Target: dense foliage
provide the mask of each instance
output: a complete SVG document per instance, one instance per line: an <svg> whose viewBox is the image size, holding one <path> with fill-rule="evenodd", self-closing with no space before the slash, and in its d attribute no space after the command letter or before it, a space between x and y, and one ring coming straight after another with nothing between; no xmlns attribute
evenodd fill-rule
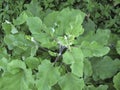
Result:
<svg viewBox="0 0 120 90"><path fill-rule="evenodd" d="M120 90L120 7L120 0L0 0L0 62L0 90Z"/></svg>

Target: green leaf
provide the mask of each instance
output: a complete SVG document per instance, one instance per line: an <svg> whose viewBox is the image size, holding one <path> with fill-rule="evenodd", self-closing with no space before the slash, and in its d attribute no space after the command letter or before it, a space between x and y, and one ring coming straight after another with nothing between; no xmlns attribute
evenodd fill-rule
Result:
<svg viewBox="0 0 120 90"><path fill-rule="evenodd" d="M92 30L88 30L84 33L85 34L79 37L78 38L76 42L78 44L80 44L84 41L91 42L95 41L100 44L103 45L107 45L108 43L108 42L110 35L110 30L104 30L100 29L96 30L98 32L94 33L96 32Z"/></svg>
<svg viewBox="0 0 120 90"><path fill-rule="evenodd" d="M27 24L31 33L34 35L39 34L41 33L41 29L42 23L41 19L38 17L28 17L27 20Z"/></svg>
<svg viewBox="0 0 120 90"><path fill-rule="evenodd" d="M17 58L20 57L20 58L23 57L29 57L30 55L33 56L35 55L38 47L36 43L35 45L34 41L33 43L31 39L31 41L27 39L24 33L21 33L13 35L10 34L5 36L4 39L5 44L7 45L9 50L12 50L12 56L17 57Z"/></svg>
<svg viewBox="0 0 120 90"><path fill-rule="evenodd" d="M34 57L29 57L25 59L25 62L28 67L32 69L33 69L37 68L40 63L40 60L38 58Z"/></svg>
<svg viewBox="0 0 120 90"><path fill-rule="evenodd" d="M56 42L52 40L54 38L50 37L51 36L45 33L42 32L34 35L33 34L34 39L40 43L41 43L42 48L43 47L50 48L56 46L58 44ZM46 39L46 37L47 37L47 38Z"/></svg>
<svg viewBox="0 0 120 90"><path fill-rule="evenodd" d="M117 41L116 49L118 54L120 54L120 40Z"/></svg>
<svg viewBox="0 0 120 90"><path fill-rule="evenodd" d="M31 56L35 56L38 49L38 45L32 45L31 50Z"/></svg>
<svg viewBox="0 0 120 90"><path fill-rule="evenodd" d="M9 54L7 53L7 49L4 47L0 47L0 59L3 58L9 58Z"/></svg>
<svg viewBox="0 0 120 90"><path fill-rule="evenodd" d="M31 33L32 33L32 35L35 41L38 41L41 45L41 46L49 48L52 47L56 45L55 41L50 41L51 38L51 40L54 38L50 37L52 36L47 33L43 31L47 29L45 26L44 24L43 26L41 19L37 17L29 17L27 20L27 24Z"/></svg>
<svg viewBox="0 0 120 90"><path fill-rule="evenodd" d="M118 73L116 73L118 74L114 76L113 80L114 86L116 89L116 90L120 90L120 72Z"/></svg>
<svg viewBox="0 0 120 90"><path fill-rule="evenodd" d="M39 67L38 66L39 70L37 77L38 79L36 83L37 83L37 86L38 90L51 90L51 87L57 83L60 77L60 74L57 67L53 67L53 64L51 63L49 62L51 61L45 60L43 61L42 61L40 66Z"/></svg>
<svg viewBox="0 0 120 90"><path fill-rule="evenodd" d="M2 27L5 32L5 34L14 34L18 33L18 30L15 28L16 27L9 22L7 21L4 23L2 23Z"/></svg>
<svg viewBox="0 0 120 90"><path fill-rule="evenodd" d="M100 59L96 60L98 59L92 60L93 74L94 81L95 80L99 80L100 79L104 80L108 78L110 78L115 75L118 70L120 65L120 61L117 59L113 60L109 57L107 56L102 59Z"/></svg>
<svg viewBox="0 0 120 90"><path fill-rule="evenodd" d="M106 29L105 30L99 29L97 29L97 31L94 37L93 36L93 40L97 41L95 42L99 41L100 45L102 42L103 45L107 45L108 44L108 40L110 37L110 32L111 34L110 30Z"/></svg>
<svg viewBox="0 0 120 90"><path fill-rule="evenodd" d="M82 50L84 55L86 56L84 57L93 57L94 56L99 57L103 56L109 52L110 51L109 47L104 46L100 44L95 41L94 41L90 43L86 41L83 41L80 46Z"/></svg>
<svg viewBox="0 0 120 90"><path fill-rule="evenodd" d="M14 25L20 25L26 22L26 21L28 17L25 11L24 11L20 14L19 18L18 16L16 20L15 18L13 21Z"/></svg>
<svg viewBox="0 0 120 90"><path fill-rule="evenodd" d="M61 78L58 83L60 86L62 90L83 90L84 86L84 82L83 79L81 79L70 73L69 73L65 75L61 77Z"/></svg>
<svg viewBox="0 0 120 90"><path fill-rule="evenodd" d="M14 34L18 33L18 31L12 24L12 28L11 33Z"/></svg>
<svg viewBox="0 0 120 90"><path fill-rule="evenodd" d="M8 72L4 72L6 73L0 78L0 90L16 90L17 87L17 90L31 90L33 89L29 89L33 87L33 83L34 83L32 75L32 72L31 71L26 69L25 63L19 60L15 60L11 61L9 64L8 62L8 67L7 68Z"/></svg>
<svg viewBox="0 0 120 90"><path fill-rule="evenodd" d="M10 34L11 30L11 24L9 23L4 22L3 24L2 22L2 27L4 31L6 34Z"/></svg>
<svg viewBox="0 0 120 90"><path fill-rule="evenodd" d="M26 56L30 55L30 53L26 53L24 52L27 51L28 51L28 46L29 48L31 44L29 43L28 42L25 38L24 34L22 33L18 33L20 34L12 35L10 34L5 36L4 39L5 44L7 45L9 50L13 50L12 55L16 57L20 57L23 53L25 53L25 54L22 56L26 55ZM29 50L31 50L30 47Z"/></svg>
<svg viewBox="0 0 120 90"><path fill-rule="evenodd" d="M17 90L32 90L30 89L29 89L26 83L26 80L23 79L23 73L19 73L14 75L10 74L6 75L1 79L0 78L0 82L1 86L0 84L0 90L16 90L17 87Z"/></svg>
<svg viewBox="0 0 120 90"><path fill-rule="evenodd" d="M0 59L0 70L1 72L1 68L4 72L7 70L7 66L8 62L6 58L2 57L4 58Z"/></svg>
<svg viewBox="0 0 120 90"><path fill-rule="evenodd" d="M53 27L57 26L57 24L56 20L59 13L58 11L53 11L53 12L48 14L44 19L43 21L47 27ZM48 21L49 21L49 22L48 23Z"/></svg>
<svg viewBox="0 0 120 90"><path fill-rule="evenodd" d="M19 60L15 60L11 61L9 64L8 62L8 67L7 68L8 72L12 73L10 74L15 74L21 71L22 70L23 72L26 68L26 67L25 63Z"/></svg>
<svg viewBox="0 0 120 90"><path fill-rule="evenodd" d="M90 19L88 17L87 22L86 20L83 24L83 26L86 34L87 33L90 31L95 31L95 26L96 26L94 22Z"/></svg>
<svg viewBox="0 0 120 90"><path fill-rule="evenodd" d="M56 46L57 42L58 44L60 40L65 47L66 43L63 38L64 38L63 34L67 34L68 41L67 42L69 42L67 45L72 45L74 38L78 36L83 33L84 30L83 29L81 24L82 24L85 14L82 12L78 10L75 10L65 9L59 12L53 12L47 15L44 19L43 24L40 18L36 17L31 17L27 18L27 24L29 28L29 29L33 36L36 41L40 42L41 46L49 48ZM67 21L66 17L67 18L70 16L75 16L71 19L70 17ZM66 27L63 26L66 24ZM62 35L61 37L58 36ZM59 40L56 42L54 41ZM76 12L77 14L77 15L75 14ZM68 13L65 12L70 12ZM66 15L67 13L67 17ZM49 23L48 21L49 19ZM65 17L62 17L63 16Z"/></svg>
<svg viewBox="0 0 120 90"><path fill-rule="evenodd" d="M60 15L59 18L60 16L59 20L61 17L61 20L64 16L64 21L62 21L62 26L65 25L66 25L65 30L66 30L66 34L69 35L73 35L71 36L77 37L82 34L83 34L84 30L82 27L82 25L81 25L85 16L86 15L82 12L81 11L72 9L72 10L67 9L63 9L59 15ZM68 21L67 19L68 17Z"/></svg>
<svg viewBox="0 0 120 90"><path fill-rule="evenodd" d="M84 21L85 14L79 10L69 9L70 8L66 8L61 11L59 12L53 12L49 14L44 18L44 22L48 28L53 28L50 30L54 29L55 36L61 36L61 35L63 36L65 34L69 36L70 35L74 36L72 37L77 37L83 33L84 32L84 28L83 30L81 23L82 25L83 19Z"/></svg>
<svg viewBox="0 0 120 90"><path fill-rule="evenodd" d="M93 72L91 62L87 59L85 59L84 62L84 77L87 77L92 76Z"/></svg>
<svg viewBox="0 0 120 90"><path fill-rule="evenodd" d="M27 47L26 48L27 44L27 40L25 38L25 34L24 33L20 33L15 35L10 34L5 36L4 39L4 41L7 45L10 50L14 48L14 47L18 47L23 49L24 51Z"/></svg>
<svg viewBox="0 0 120 90"><path fill-rule="evenodd" d="M4 37L4 41L7 45L9 50L12 50L14 47L13 42L13 40L15 44L16 43L15 40L16 42L14 35L7 35Z"/></svg>
<svg viewBox="0 0 120 90"><path fill-rule="evenodd" d="M31 12L33 16L38 16L38 18L41 14L42 10L41 6L40 6L38 1L36 0L32 0L29 4L25 4L25 6L27 9L27 11Z"/></svg>
<svg viewBox="0 0 120 90"><path fill-rule="evenodd" d="M80 48L73 47L72 49L71 47L71 50L66 52L63 56L63 62L66 64L71 64L70 68L72 69L72 73L78 76L78 77L82 77L83 75L83 59L84 57L82 52Z"/></svg>

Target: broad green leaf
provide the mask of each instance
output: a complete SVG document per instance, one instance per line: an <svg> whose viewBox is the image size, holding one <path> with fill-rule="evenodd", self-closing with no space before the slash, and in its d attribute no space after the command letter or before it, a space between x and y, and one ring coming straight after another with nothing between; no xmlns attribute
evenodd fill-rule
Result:
<svg viewBox="0 0 120 90"><path fill-rule="evenodd" d="M52 40L54 38L50 37L51 36L45 33L42 32L34 35L33 34L34 39L40 43L41 43L41 46L44 47L49 48L53 47L57 45L57 42L56 42ZM46 37L47 37L47 38L46 39Z"/></svg>
<svg viewBox="0 0 120 90"><path fill-rule="evenodd" d="M24 74L22 73L18 73L13 75L12 74L8 74L1 78L0 79L0 90L17 90L15 89L20 90L32 90L30 89L29 89L26 83L26 80L24 78Z"/></svg>
<svg viewBox="0 0 120 90"><path fill-rule="evenodd" d="M37 68L40 63L40 60L38 58L34 57L29 57L25 59L25 62L28 67L32 69L33 69Z"/></svg>
<svg viewBox="0 0 120 90"><path fill-rule="evenodd" d="M43 20L46 26L49 27L53 27L57 26L57 24L56 20L59 13L58 11L53 11L53 12L48 14L44 19L45 20ZM48 23L48 21L49 21L49 22Z"/></svg>
<svg viewBox="0 0 120 90"><path fill-rule="evenodd" d="M120 61L117 59L113 60L109 57L107 56L101 59L96 60L98 59L93 60L95 59L92 60L93 75L93 77L94 80L99 80L100 79L104 80L108 78L110 78L115 75L118 70L120 65Z"/></svg>
<svg viewBox="0 0 120 90"><path fill-rule="evenodd" d="M32 35L36 41L37 41L42 45L40 46L50 48L56 45L55 41L49 41L53 39L50 34L49 34L45 32L44 31L44 27L46 31L46 29L47 29L45 25L43 25L41 19L37 17L29 17L27 20L27 24L31 33L32 33Z"/></svg>
<svg viewBox="0 0 120 90"><path fill-rule="evenodd" d="M86 41L83 41L80 46L82 50L84 55L86 56L84 57L93 57L94 56L99 57L103 56L109 52L110 51L109 47L104 46L100 44L95 41L94 41L90 43Z"/></svg>
<svg viewBox="0 0 120 90"><path fill-rule="evenodd" d="M84 88L86 89L83 90L108 90L108 86L106 85L99 85L98 87L92 86L94 85L90 85Z"/></svg>
<svg viewBox="0 0 120 90"><path fill-rule="evenodd" d="M117 41L116 49L118 54L120 54L120 40Z"/></svg>
<svg viewBox="0 0 120 90"><path fill-rule="evenodd" d="M65 27L66 33L67 35L71 35L77 37L83 33L84 31L85 30L81 27L83 26L81 25L85 16L86 15L82 12L81 11L72 9L72 10L67 9L63 9L61 12L59 17L57 18L60 19L61 17L61 20L64 16L64 22L63 20L62 25L67 25ZM68 17L68 21L67 19Z"/></svg>
<svg viewBox="0 0 120 90"><path fill-rule="evenodd" d="M7 45L9 50L12 50L14 47L13 42L14 40L14 44L15 42L16 44L15 39L14 35L7 35L4 37L4 41Z"/></svg>
<svg viewBox="0 0 120 90"><path fill-rule="evenodd" d="M60 74L57 67L53 67L53 64L51 63L49 62L51 61L45 60L43 61L42 61L40 66L38 67L39 69L38 68L39 71L37 76L38 80L36 81L38 90L51 90L51 87L57 83L60 77Z"/></svg>
<svg viewBox="0 0 120 90"><path fill-rule="evenodd" d="M114 46L112 47L116 46L116 45L119 40L119 36L115 34L112 33L110 34L109 43L111 47Z"/></svg>
<svg viewBox="0 0 120 90"><path fill-rule="evenodd" d="M114 76L113 80L114 86L116 89L116 90L120 90L120 72L118 73L116 73L118 74Z"/></svg>
<svg viewBox="0 0 120 90"><path fill-rule="evenodd" d="M84 86L84 82L83 79L81 79L74 75L74 74L69 73L61 77L58 83L60 86L62 90L83 90Z"/></svg>
<svg viewBox="0 0 120 90"><path fill-rule="evenodd" d="M10 34L11 32L11 24L9 23L4 22L3 24L2 22L2 27L4 31L6 34Z"/></svg>
<svg viewBox="0 0 120 90"><path fill-rule="evenodd" d="M90 19L88 17L87 21L84 21L83 26L85 31L84 32L85 34L89 32L90 31L95 31L95 26L96 26L94 22Z"/></svg>
<svg viewBox="0 0 120 90"><path fill-rule="evenodd" d="M9 58L10 55L8 53L6 48L4 47L0 47L0 59L3 58Z"/></svg>
<svg viewBox="0 0 120 90"><path fill-rule="evenodd" d="M28 17L27 20L27 24L31 33L34 35L40 34L41 32L42 21L41 20L39 17Z"/></svg>
<svg viewBox="0 0 120 90"><path fill-rule="evenodd" d="M69 9L70 8L66 8L61 11L59 12L54 12L47 15L44 19L44 23L45 23L47 27L52 28L51 30L55 29L54 30L55 36L60 36L58 35L62 36L61 35L63 36L65 34L69 35L67 36L71 35L75 37L77 37L83 33L84 29L82 27L82 25L81 25L85 16L85 14L79 10ZM49 23L48 21L49 19ZM51 18L52 17L54 18Z"/></svg>
<svg viewBox="0 0 120 90"><path fill-rule="evenodd" d="M15 18L13 21L14 25L20 25L26 22L26 21L28 17L25 11L24 11L20 14L19 18L18 16L16 20Z"/></svg>
<svg viewBox="0 0 120 90"><path fill-rule="evenodd" d="M103 45L107 45L108 44L108 40L110 37L110 32L111 34L110 30L106 29L105 30L99 29L97 29L97 31L94 37L93 36L93 40L97 41L95 42L99 41L100 45L102 42Z"/></svg>
<svg viewBox="0 0 120 90"><path fill-rule="evenodd" d="M73 47L73 48L70 49L72 50L65 52L65 54L63 56L63 62L66 64L70 64L71 65L70 68L72 69L72 73L78 76L78 77L82 77L83 75L83 59L84 57L82 52L80 48Z"/></svg>
<svg viewBox="0 0 120 90"><path fill-rule="evenodd" d="M33 87L33 83L34 83L32 75L32 72L31 71L26 69L25 63L19 60L15 60L11 61L9 64L8 62L8 67L7 68L8 72L4 72L6 73L0 78L0 90L16 90L17 87L17 90L33 90L31 88Z"/></svg>
<svg viewBox="0 0 120 90"><path fill-rule="evenodd" d="M25 37L24 33L18 33L20 34L12 35L10 34L5 36L4 39L4 41L7 45L10 50L14 48L15 47L19 47L23 49L23 50L27 48L26 46L26 44L27 46Z"/></svg>
<svg viewBox="0 0 120 90"><path fill-rule="evenodd" d="M85 78L91 76L92 76L93 72L91 62L87 59L85 59L84 62L84 76Z"/></svg>
<svg viewBox="0 0 120 90"><path fill-rule="evenodd" d="M5 44L7 45L9 50L13 50L12 55L15 57L21 57L22 56L27 57L31 55L32 56L34 56L36 54L36 50L37 48L35 43L27 39L24 33L20 33L18 34L12 35L10 34L5 36L4 39Z"/></svg>
<svg viewBox="0 0 120 90"><path fill-rule="evenodd" d="M95 31L89 30L84 33L85 34L81 36L77 38L77 39L76 43L79 44L80 44L84 41L92 42L95 41L100 44L103 45L107 45L108 43L108 42L110 35L110 30L106 30L98 29L95 34Z"/></svg>
<svg viewBox="0 0 120 90"><path fill-rule="evenodd" d="M8 64L7 68L8 72L12 73L10 74L15 74L21 71L22 70L23 72L26 68L26 67L25 63L20 60L14 60L9 63Z"/></svg>
<svg viewBox="0 0 120 90"><path fill-rule="evenodd" d="M12 35L8 35L4 37L4 41L6 45L7 45L9 50L13 50L13 56L21 56L22 53L27 50L28 47L27 46L25 42L24 44L24 40L20 40L20 37L18 37ZM20 35L22 36L24 35ZM21 37L22 38L24 37Z"/></svg>
<svg viewBox="0 0 120 90"><path fill-rule="evenodd" d="M14 34L18 33L18 30L15 28L16 27L9 22L7 21L3 23L2 22L2 27L5 32L5 34Z"/></svg>
<svg viewBox="0 0 120 90"><path fill-rule="evenodd" d="M41 6L40 6L38 1L36 0L32 0L29 4L25 4L25 6L27 9L27 11L31 12L33 16L40 16L42 11L42 10Z"/></svg>

